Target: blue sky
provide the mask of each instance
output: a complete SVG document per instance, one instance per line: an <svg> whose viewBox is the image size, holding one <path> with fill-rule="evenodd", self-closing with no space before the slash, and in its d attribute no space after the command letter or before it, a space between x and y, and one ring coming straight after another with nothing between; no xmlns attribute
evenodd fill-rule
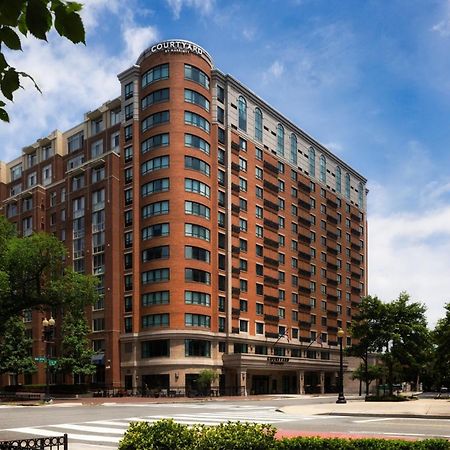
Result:
<svg viewBox="0 0 450 450"><path fill-rule="evenodd" d="M48 44L29 39L23 54L10 56L16 66L34 75L45 92L42 96L30 88L20 93L10 110L12 124L0 126L0 159L9 160L18 155L21 148L57 128L64 130L80 121L84 112L119 94L118 73L133 64L140 52L157 40L180 38L194 41L209 51L219 69L234 76L351 165L369 180L369 293L390 301L405 289L415 299L426 303L431 324L443 315L443 305L450 300L450 153L448 149L450 142L450 6L449 0L277 0L151 0L85 0L84 18L87 30L87 46L73 46L52 35Z"/></svg>

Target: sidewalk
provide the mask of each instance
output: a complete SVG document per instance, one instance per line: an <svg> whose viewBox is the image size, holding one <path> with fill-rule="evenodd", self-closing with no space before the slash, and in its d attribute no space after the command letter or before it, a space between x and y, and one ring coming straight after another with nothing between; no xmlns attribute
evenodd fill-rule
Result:
<svg viewBox="0 0 450 450"><path fill-rule="evenodd" d="M305 416L306 415L348 415L398 417L420 417L450 419L450 401L445 399L421 399L402 402L367 402L359 400L350 400L345 404L336 404L334 401L329 403L309 405L292 405L279 408L282 412L288 414Z"/></svg>

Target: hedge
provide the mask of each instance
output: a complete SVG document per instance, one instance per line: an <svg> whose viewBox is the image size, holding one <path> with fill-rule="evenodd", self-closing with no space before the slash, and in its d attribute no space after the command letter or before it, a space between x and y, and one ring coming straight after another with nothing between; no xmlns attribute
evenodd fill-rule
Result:
<svg viewBox="0 0 450 450"><path fill-rule="evenodd" d="M230 422L214 426L197 425L190 427L186 425L176 423L171 419L164 419L151 424L147 422L132 422L119 444L119 450L261 450L402 450L450 450L450 442L442 439L430 439L419 441L408 441L389 439L356 439L305 437L285 438L277 440L275 436L276 428L271 425L250 423Z"/></svg>

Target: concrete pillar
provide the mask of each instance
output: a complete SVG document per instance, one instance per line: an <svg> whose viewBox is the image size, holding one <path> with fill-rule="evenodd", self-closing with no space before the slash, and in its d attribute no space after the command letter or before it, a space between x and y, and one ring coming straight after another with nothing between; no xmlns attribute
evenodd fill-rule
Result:
<svg viewBox="0 0 450 450"><path fill-rule="evenodd" d="M242 395L247 396L247 374L246 370L238 370L237 372L238 378L237 382L239 395Z"/></svg>
<svg viewBox="0 0 450 450"><path fill-rule="evenodd" d="M325 373L326 372L322 371L320 373L320 393L323 394L325 393Z"/></svg>
<svg viewBox="0 0 450 450"><path fill-rule="evenodd" d="M299 370L297 374L298 380L298 394L302 394L301 395L305 394L304 377L304 370Z"/></svg>

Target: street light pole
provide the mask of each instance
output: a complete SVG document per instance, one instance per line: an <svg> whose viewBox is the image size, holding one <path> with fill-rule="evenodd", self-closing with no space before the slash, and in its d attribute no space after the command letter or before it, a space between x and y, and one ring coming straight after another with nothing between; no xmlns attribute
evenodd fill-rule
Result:
<svg viewBox="0 0 450 450"><path fill-rule="evenodd" d="M340 357L340 361L339 382L339 394L336 403L343 403L341 404L347 403L347 402L344 395L344 391L343 370L343 344L344 330L340 327L337 333L339 341Z"/></svg>
<svg viewBox="0 0 450 450"><path fill-rule="evenodd" d="M54 318L50 316L50 319L44 318L42 322L43 330L43 339L45 346L46 368L46 386L45 391L44 402L48 403L52 401L50 394L50 346L53 342L53 336L55 324L56 323Z"/></svg>

